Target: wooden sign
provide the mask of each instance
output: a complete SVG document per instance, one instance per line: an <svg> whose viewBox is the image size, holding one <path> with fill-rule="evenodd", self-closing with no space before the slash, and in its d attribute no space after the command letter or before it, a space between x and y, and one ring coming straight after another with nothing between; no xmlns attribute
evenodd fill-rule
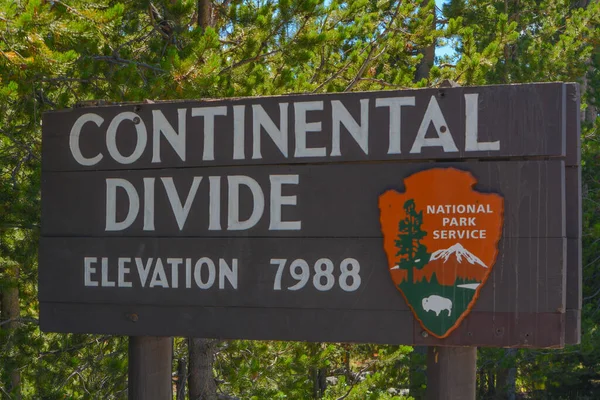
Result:
<svg viewBox="0 0 600 400"><path fill-rule="evenodd" d="M41 328L50 331L137 335L419 344L553 347L577 340L579 272L568 272L580 256L577 214L567 207L579 204L578 175L576 103L572 84L542 84L294 96L120 105L77 109L45 114L43 126L42 235L40 246L39 288Z"/></svg>

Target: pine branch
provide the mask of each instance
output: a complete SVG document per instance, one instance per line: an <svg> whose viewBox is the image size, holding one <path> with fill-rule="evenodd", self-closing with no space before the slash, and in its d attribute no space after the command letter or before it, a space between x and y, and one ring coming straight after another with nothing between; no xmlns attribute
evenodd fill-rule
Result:
<svg viewBox="0 0 600 400"><path fill-rule="evenodd" d="M374 43L362 64L358 72L354 78L348 85L343 92L347 92L351 90L358 82L359 81L371 60L371 57L376 47L375 43Z"/></svg>
<svg viewBox="0 0 600 400"><path fill-rule="evenodd" d="M39 325L39 320L35 318L31 317L18 317L14 318L10 318L5 320L0 320L0 327L7 324L14 322L23 323L33 323L37 325Z"/></svg>
<svg viewBox="0 0 600 400"><path fill-rule="evenodd" d="M257 55L244 60L242 60L230 66L223 68L219 73L219 75L249 63L257 61L261 59L278 53L283 52L284 48L280 46L279 48L266 53L262 54L261 53L266 46L269 41L284 25L288 21L282 20L279 25L272 30L269 34L263 41L257 52ZM294 43L297 39L300 33L305 27L310 17L307 15L304 20L301 26L299 27L294 36L287 44L288 46Z"/></svg>
<svg viewBox="0 0 600 400"><path fill-rule="evenodd" d="M390 31L392 23L396 18L399 12L399 3L385 29L379 32L373 40L371 44L371 48L369 50L369 54L361 67L362 71L359 70L358 78L360 78L364 72L364 68L367 66L373 51L377 46L378 41L383 37ZM344 66L333 75L311 92L315 93L331 81L336 78L348 68L352 60L349 60ZM345 90L346 91L350 90L357 82L352 81ZM365 52L368 47L362 49L359 55L361 55ZM377 56L378 58L383 52Z"/></svg>
<svg viewBox="0 0 600 400"><path fill-rule="evenodd" d="M115 55L119 54L119 50L134 43L139 43L143 41L149 37L156 29L154 25L150 24L148 24L141 29L142 32L146 30L148 27L152 27L153 29L146 33L144 33L120 45L114 52Z"/></svg>
<svg viewBox="0 0 600 400"><path fill-rule="evenodd" d="M86 83L90 83L97 80L108 81L108 79L100 77L82 78L73 78L62 76L58 76L60 77L46 78L39 78L40 83L41 82L50 82L48 83L57 82L73 82Z"/></svg>
<svg viewBox="0 0 600 400"><path fill-rule="evenodd" d="M86 16L74 8L70 6L62 1L58 0L54 0L53 3L62 5L64 7L70 12L75 15L79 17L95 23L97 23L97 22L90 18Z"/></svg>
<svg viewBox="0 0 600 400"><path fill-rule="evenodd" d="M316 88L311 93L315 93L325 86L330 82L335 79L349 67L353 60L349 60L344 66L322 83Z"/></svg>
<svg viewBox="0 0 600 400"><path fill-rule="evenodd" d="M95 338L95 339L88 342L78 344L67 348L54 350L50 350L45 352L40 352L38 359L48 355L52 355L60 353L67 352L80 349L102 341L106 341L114 337L110 335L106 335L99 338Z"/></svg>
<svg viewBox="0 0 600 400"><path fill-rule="evenodd" d="M99 56L92 56L92 59L100 61L106 61L111 63L120 64L131 64L148 69L163 73L166 73L167 71L163 69L146 63L129 60L121 58L117 56L103 56L97 55Z"/></svg>
<svg viewBox="0 0 600 400"><path fill-rule="evenodd" d="M245 59L230 66L223 68L218 74L222 74L228 71L239 67L249 63L257 61L261 59L277 53L281 51L281 49L277 49L267 53L259 54L253 57L246 59Z"/></svg>
<svg viewBox="0 0 600 400"><path fill-rule="evenodd" d="M600 294L600 289L598 289L595 293L590 296L585 297L581 300L584 302L591 299L595 297L599 294Z"/></svg>
<svg viewBox="0 0 600 400"><path fill-rule="evenodd" d="M356 376L352 381L350 387L345 394L337 398L336 400L343 400L347 397L348 397L351 392L359 381L359 378L361 374L365 372L378 362L374 361L370 363L365 367L358 372L357 371Z"/></svg>
<svg viewBox="0 0 600 400"><path fill-rule="evenodd" d="M7 392L2 385L0 385L0 389L4 395L5 395L7 399L12 400L13 398L10 393Z"/></svg>

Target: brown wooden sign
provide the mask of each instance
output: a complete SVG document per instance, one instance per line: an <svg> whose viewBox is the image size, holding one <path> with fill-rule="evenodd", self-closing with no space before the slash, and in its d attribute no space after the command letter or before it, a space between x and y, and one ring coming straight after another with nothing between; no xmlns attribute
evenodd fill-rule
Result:
<svg viewBox="0 0 600 400"><path fill-rule="evenodd" d="M455 88L119 105L46 113L43 128L42 231L39 278L42 329L49 331L232 338L420 344L553 347L579 341L580 279L580 199L576 84L545 84Z"/></svg>

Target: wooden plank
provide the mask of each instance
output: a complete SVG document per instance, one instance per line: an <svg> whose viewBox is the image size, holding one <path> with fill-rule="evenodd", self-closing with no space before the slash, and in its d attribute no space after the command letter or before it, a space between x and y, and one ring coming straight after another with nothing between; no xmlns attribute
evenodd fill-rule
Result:
<svg viewBox="0 0 600 400"><path fill-rule="evenodd" d="M415 345L438 346L460 346L464 345L506 347L520 347L543 348L563 347L565 343L565 313L486 313L472 312L450 336L444 339L438 339L432 336L424 335L421 327L418 323L414 322L414 331Z"/></svg>
<svg viewBox="0 0 600 400"><path fill-rule="evenodd" d="M567 236L567 309L581 310L582 306L582 244L581 240L582 222L581 187L581 167L566 167L566 184L567 182L566 193L568 193L566 198Z"/></svg>
<svg viewBox="0 0 600 400"><path fill-rule="evenodd" d="M136 169L203 166L212 165L233 165L363 161L517 157L543 156L565 157L565 85L561 83L534 84L447 88L315 95L299 95L207 101L190 101L83 108L44 114L42 159L43 171L64 171L131 168ZM283 115L287 117L286 132L287 144L279 143L281 150L262 128L260 154L253 152L253 106L262 106L275 128L280 129L281 104L285 104ZM430 123L426 138L449 134L457 148L426 147L420 152L412 146L433 98L432 112L440 108L445 124L438 133ZM157 134L159 150L154 154L154 120L153 111L161 112L175 132L179 132L179 109L186 126L185 148L180 156L161 134ZM133 164L123 165L110 156L107 146L107 130L116 116L127 111L130 118L116 125L116 148L125 157L130 157L137 145L137 128L146 145L140 147L141 155L132 157ZM102 159L92 165L79 165L70 149L69 138L72 128L80 116L94 113L100 126L93 122L84 123L81 133L72 136L78 138L82 156L88 159L102 153ZM390 139L390 107L380 104L393 97L402 98L407 103L400 108L400 153ZM226 112L226 116L214 116L214 139L205 145L204 117L192 116L192 108L225 107L219 113ZM234 159L234 107L244 107L244 118L237 118L244 124L243 148L245 158ZM488 143L500 142L499 150L467 150L465 123L469 114L469 126L477 127L477 141ZM304 140L297 133L304 122L314 124L307 127L306 148L323 149L324 155L302 157ZM346 128L353 123L368 128L368 141L359 145ZM351 117L344 126L333 121L333 102L340 102ZM339 155L334 151L333 136L339 126ZM366 105L365 112L368 116L368 124L362 120L361 100ZM321 110L301 111L307 103ZM346 111L340 111L336 115L347 115ZM214 157L209 149L214 145Z"/></svg>
<svg viewBox="0 0 600 400"><path fill-rule="evenodd" d="M567 263L566 286L566 311L567 315L566 324L566 335L565 340L566 344L578 344L581 339L581 320L582 298L582 249L581 238L569 238L567 241Z"/></svg>
<svg viewBox="0 0 600 400"><path fill-rule="evenodd" d="M41 302L92 303L185 307L189 306L288 308L308 309L365 310L408 310L407 305L391 279L383 246L379 238L362 239L278 238L209 238L200 240L191 238L170 239L108 238L101 241L95 238L42 238L40 243L39 266L39 298ZM501 239L495 265L474 307L474 311L491 312L565 312L565 238L520 239ZM194 266L201 257L207 257L215 262L215 281L210 287L203 289L198 286L193 268L188 289L186 259ZM357 260L360 266L360 284L353 290L342 290L340 267L343 260L349 258ZM316 290L314 264L321 258L330 259L334 267L332 287L326 290ZM287 290L298 282L290 273L290 264L297 259L306 259L310 272L305 286L298 290ZM231 267L234 257L238 260L237 288L219 276L219 258L223 258ZM97 286L85 286L84 257L96 257L95 272L90 272L90 281L97 282ZM118 286L118 258L130 258L123 266L131 269L121 281L131 283L131 287ZM281 276L281 290L274 289L279 264L271 263L271 259L288 259ZM150 288L160 258L169 288L157 284L160 275L156 275L156 283ZM169 258L180 258L182 262L177 269L177 289L175 287ZM117 282L113 288L102 284L102 257L107 257L106 282ZM136 257L142 267L149 268L146 283L142 285ZM208 282L208 266L200 271L202 282ZM346 278L346 284L351 285L354 278Z"/></svg>
<svg viewBox="0 0 600 400"><path fill-rule="evenodd" d="M581 141L580 137L581 133L580 95L579 84L575 83L566 84L566 139L566 166L576 166L580 165L581 159Z"/></svg>
<svg viewBox="0 0 600 400"><path fill-rule="evenodd" d="M582 243L581 239L582 221L581 194L581 167L566 167L566 211L567 245L566 304L566 315L565 344L578 344L581 340L581 320L582 298Z"/></svg>
<svg viewBox="0 0 600 400"><path fill-rule="evenodd" d="M163 170L83 172L57 173L48 172L43 175L42 236L174 236L185 237L244 236L263 237L267 236L288 237L381 237L378 196L390 189L404 191L403 179L419 171L431 168L433 164L391 163L371 163L367 164L233 167ZM516 161L497 163L485 163L471 162L438 164L438 167L471 171L477 182L474 189L486 193L498 193L504 197L503 237L565 237L564 166L563 161ZM144 212L140 211L131 226L121 231L106 231L107 187L106 181L110 178L121 178L132 184L140 199L140 210L145 210L144 179L154 178L154 229L144 229ZM231 175L242 175L250 177L260 185L266 204L262 218L249 230L226 230L228 206L227 181ZM301 221L301 230L270 230L270 180L273 175L297 175L298 184L283 185L283 196L295 196L296 205L282 207L283 221ZM179 228L161 177L172 177L181 203L185 202L195 176L202 177L183 229ZM209 230L209 176L220 177L220 230ZM240 191L240 216L247 218L251 215L254 201L248 189L243 186ZM120 187L116 202L117 221L125 220L131 202Z"/></svg>
<svg viewBox="0 0 600 400"><path fill-rule="evenodd" d="M170 336L183 336L228 339L269 340L296 340L314 342L344 342L448 346L543 347L562 347L561 337L564 333L564 314L552 313L536 314L492 313L472 312L455 333L446 339L423 338L420 331L413 331L410 311L395 310L383 311L366 310L347 312L336 310L277 309L273 311L259 308L179 307L52 303L40 302L40 326L43 331L54 332ZM508 327L500 334L494 333L502 327Z"/></svg>
<svg viewBox="0 0 600 400"><path fill-rule="evenodd" d="M41 323L43 331L72 332L88 332L139 335L182 336L225 339L322 341L339 342L412 343L412 325L405 321L413 316L409 311L366 311L341 312L337 310L291 309L282 309L267 310L262 308L180 307L105 305L100 304L50 303L45 302L40 304L41 312ZM130 319L134 314L136 321Z"/></svg>
<svg viewBox="0 0 600 400"><path fill-rule="evenodd" d="M565 316L565 345L576 345L581 343L581 309L567 309Z"/></svg>
<svg viewBox="0 0 600 400"><path fill-rule="evenodd" d="M565 191L566 195L565 199L566 217L566 237L576 239L581 238L582 226L582 222L581 171L581 167L577 166L573 167L565 167Z"/></svg>
<svg viewBox="0 0 600 400"><path fill-rule="evenodd" d="M566 220L567 246L567 283L566 302L567 306L566 313L565 344L579 344L581 340L582 278L582 264L581 260L582 254L581 241L582 219L581 190L581 169L579 165L581 160L580 131L580 93L578 83L567 84L567 122L566 171L565 175L566 189Z"/></svg>

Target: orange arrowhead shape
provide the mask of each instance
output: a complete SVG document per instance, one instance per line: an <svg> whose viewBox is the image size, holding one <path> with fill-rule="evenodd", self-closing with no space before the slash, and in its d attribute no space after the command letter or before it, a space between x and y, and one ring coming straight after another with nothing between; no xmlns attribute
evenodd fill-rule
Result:
<svg viewBox="0 0 600 400"><path fill-rule="evenodd" d="M444 338L457 328L472 309L493 268L498 252L498 244L502 234L504 206L503 198L498 194L477 192L473 188L477 181L470 172L452 168L433 168L416 173L404 179L405 193L389 190L379 197L380 220L390 275L395 286L401 293L423 328L435 337Z"/></svg>

